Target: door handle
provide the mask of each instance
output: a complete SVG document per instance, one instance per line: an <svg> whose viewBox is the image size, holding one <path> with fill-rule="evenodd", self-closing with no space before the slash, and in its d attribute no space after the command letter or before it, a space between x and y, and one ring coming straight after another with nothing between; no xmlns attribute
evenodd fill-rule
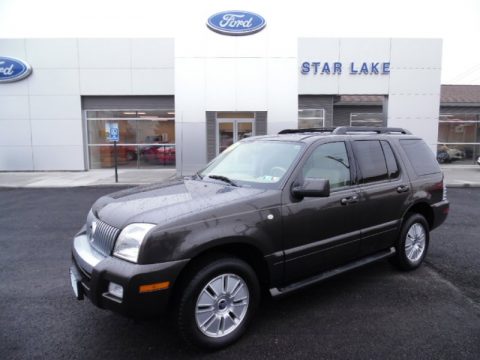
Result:
<svg viewBox="0 0 480 360"><path fill-rule="evenodd" d="M405 185L401 185L397 187L396 190L399 193L407 192L409 190L409 186Z"/></svg>
<svg viewBox="0 0 480 360"><path fill-rule="evenodd" d="M340 201L342 205L346 205L358 202L358 196L356 195L354 195L349 197L343 198Z"/></svg>

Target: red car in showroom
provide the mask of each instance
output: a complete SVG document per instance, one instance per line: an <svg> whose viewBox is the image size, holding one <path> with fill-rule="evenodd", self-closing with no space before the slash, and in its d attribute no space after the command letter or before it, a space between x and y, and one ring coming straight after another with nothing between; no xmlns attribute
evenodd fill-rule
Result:
<svg viewBox="0 0 480 360"><path fill-rule="evenodd" d="M156 163L166 165L174 165L176 156L175 145L152 145L144 147L140 150L141 158L147 162Z"/></svg>

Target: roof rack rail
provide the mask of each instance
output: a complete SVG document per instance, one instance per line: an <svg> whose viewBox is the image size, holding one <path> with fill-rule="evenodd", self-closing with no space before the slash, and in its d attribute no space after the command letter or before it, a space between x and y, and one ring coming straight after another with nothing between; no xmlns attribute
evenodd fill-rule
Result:
<svg viewBox="0 0 480 360"><path fill-rule="evenodd" d="M313 128L293 129L286 129L282 130L277 134L282 134L323 133L330 133L336 135L343 135L351 133L365 133L388 134L402 134L409 135L412 133L407 130L402 128L384 127L376 127L354 126L342 126L338 127Z"/></svg>
<svg viewBox="0 0 480 360"><path fill-rule="evenodd" d="M286 129L282 130L277 134L288 134L307 133L327 132L333 132L337 129L334 127L330 128L313 128L293 129Z"/></svg>
<svg viewBox="0 0 480 360"><path fill-rule="evenodd" d="M335 128L334 132L332 133L338 135L342 134L346 134L354 132L360 132L358 133L369 132L373 132L379 134L389 134L396 133L409 135L412 133L407 130L402 128L384 127L373 127L353 126L343 126Z"/></svg>

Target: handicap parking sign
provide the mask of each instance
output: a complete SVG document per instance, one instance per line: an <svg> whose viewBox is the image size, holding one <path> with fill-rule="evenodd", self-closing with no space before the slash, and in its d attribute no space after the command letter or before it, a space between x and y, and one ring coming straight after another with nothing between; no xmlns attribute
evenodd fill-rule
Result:
<svg viewBox="0 0 480 360"><path fill-rule="evenodd" d="M119 132L118 123L106 123L105 126L106 136L106 140L109 141L113 141L118 142L119 140Z"/></svg>

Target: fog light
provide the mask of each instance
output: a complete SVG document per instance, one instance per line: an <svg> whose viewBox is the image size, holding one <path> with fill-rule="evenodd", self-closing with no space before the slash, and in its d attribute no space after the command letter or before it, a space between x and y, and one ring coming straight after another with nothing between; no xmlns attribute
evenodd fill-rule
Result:
<svg viewBox="0 0 480 360"><path fill-rule="evenodd" d="M122 299L123 297L123 288L121 285L111 282L110 282L108 286L108 292L114 296L119 298Z"/></svg>

